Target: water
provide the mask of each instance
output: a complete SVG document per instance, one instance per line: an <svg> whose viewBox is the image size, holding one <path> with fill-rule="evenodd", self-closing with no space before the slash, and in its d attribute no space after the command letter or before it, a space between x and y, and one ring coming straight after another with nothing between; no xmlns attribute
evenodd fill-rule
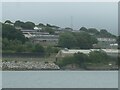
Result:
<svg viewBox="0 0 120 90"><path fill-rule="evenodd" d="M116 71L38 71L34 71L28 72L30 71L24 72L16 72L18 71L10 72L6 72L4 71L2 75L2 81L3 79L2 86L4 88L69 88L67 87L72 88L118 88L118 72Z"/></svg>

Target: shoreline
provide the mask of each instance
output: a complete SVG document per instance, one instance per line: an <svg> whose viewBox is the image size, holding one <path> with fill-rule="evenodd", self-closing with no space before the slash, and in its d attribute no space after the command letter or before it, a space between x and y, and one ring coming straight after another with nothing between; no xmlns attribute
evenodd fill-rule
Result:
<svg viewBox="0 0 120 90"><path fill-rule="evenodd" d="M86 68L62 68L57 65L53 62L49 62L45 63L47 62L33 61L25 61L27 62L21 61L16 61L18 62L12 61L8 61L6 62L2 62L2 70L5 71L118 71L119 69L117 65L115 66L86 66Z"/></svg>

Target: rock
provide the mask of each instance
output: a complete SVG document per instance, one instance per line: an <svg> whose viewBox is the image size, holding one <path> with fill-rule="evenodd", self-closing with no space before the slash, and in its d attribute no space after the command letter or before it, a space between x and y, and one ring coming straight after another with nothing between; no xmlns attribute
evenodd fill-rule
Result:
<svg viewBox="0 0 120 90"><path fill-rule="evenodd" d="M3 62L2 65L3 70L12 70L10 69L15 70L44 70L42 69L46 70L50 69L48 70L58 70L61 68L59 66L53 63L44 63L40 62L36 61L38 62L33 61L29 61L25 62L21 61L13 62L14 61L10 62L11 61L7 62Z"/></svg>

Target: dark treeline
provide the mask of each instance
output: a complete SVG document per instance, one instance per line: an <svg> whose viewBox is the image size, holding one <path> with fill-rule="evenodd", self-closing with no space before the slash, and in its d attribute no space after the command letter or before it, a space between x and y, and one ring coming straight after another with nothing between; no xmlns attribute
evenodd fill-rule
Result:
<svg viewBox="0 0 120 90"><path fill-rule="evenodd" d="M105 37L112 38L116 38L116 36L112 34L105 29L101 29L99 32L96 28L88 28L88 29L84 27L82 27L78 30L89 33L95 36L96 37Z"/></svg>

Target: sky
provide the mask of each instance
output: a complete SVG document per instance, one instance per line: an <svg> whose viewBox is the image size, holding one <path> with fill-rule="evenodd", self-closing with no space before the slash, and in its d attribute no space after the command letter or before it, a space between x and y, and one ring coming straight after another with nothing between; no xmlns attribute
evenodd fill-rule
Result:
<svg viewBox="0 0 120 90"><path fill-rule="evenodd" d="M89 28L97 28L98 30L103 29L105 29L112 33L117 35L118 33L118 3L116 2L3 2L2 5L2 19L3 23L5 20L10 20L14 22L14 21L19 20L26 22L27 21L31 21L37 24L41 23L46 24L48 23L52 25L56 25L62 27L62 28L67 27L71 27L75 30L79 30L82 26Z"/></svg>

